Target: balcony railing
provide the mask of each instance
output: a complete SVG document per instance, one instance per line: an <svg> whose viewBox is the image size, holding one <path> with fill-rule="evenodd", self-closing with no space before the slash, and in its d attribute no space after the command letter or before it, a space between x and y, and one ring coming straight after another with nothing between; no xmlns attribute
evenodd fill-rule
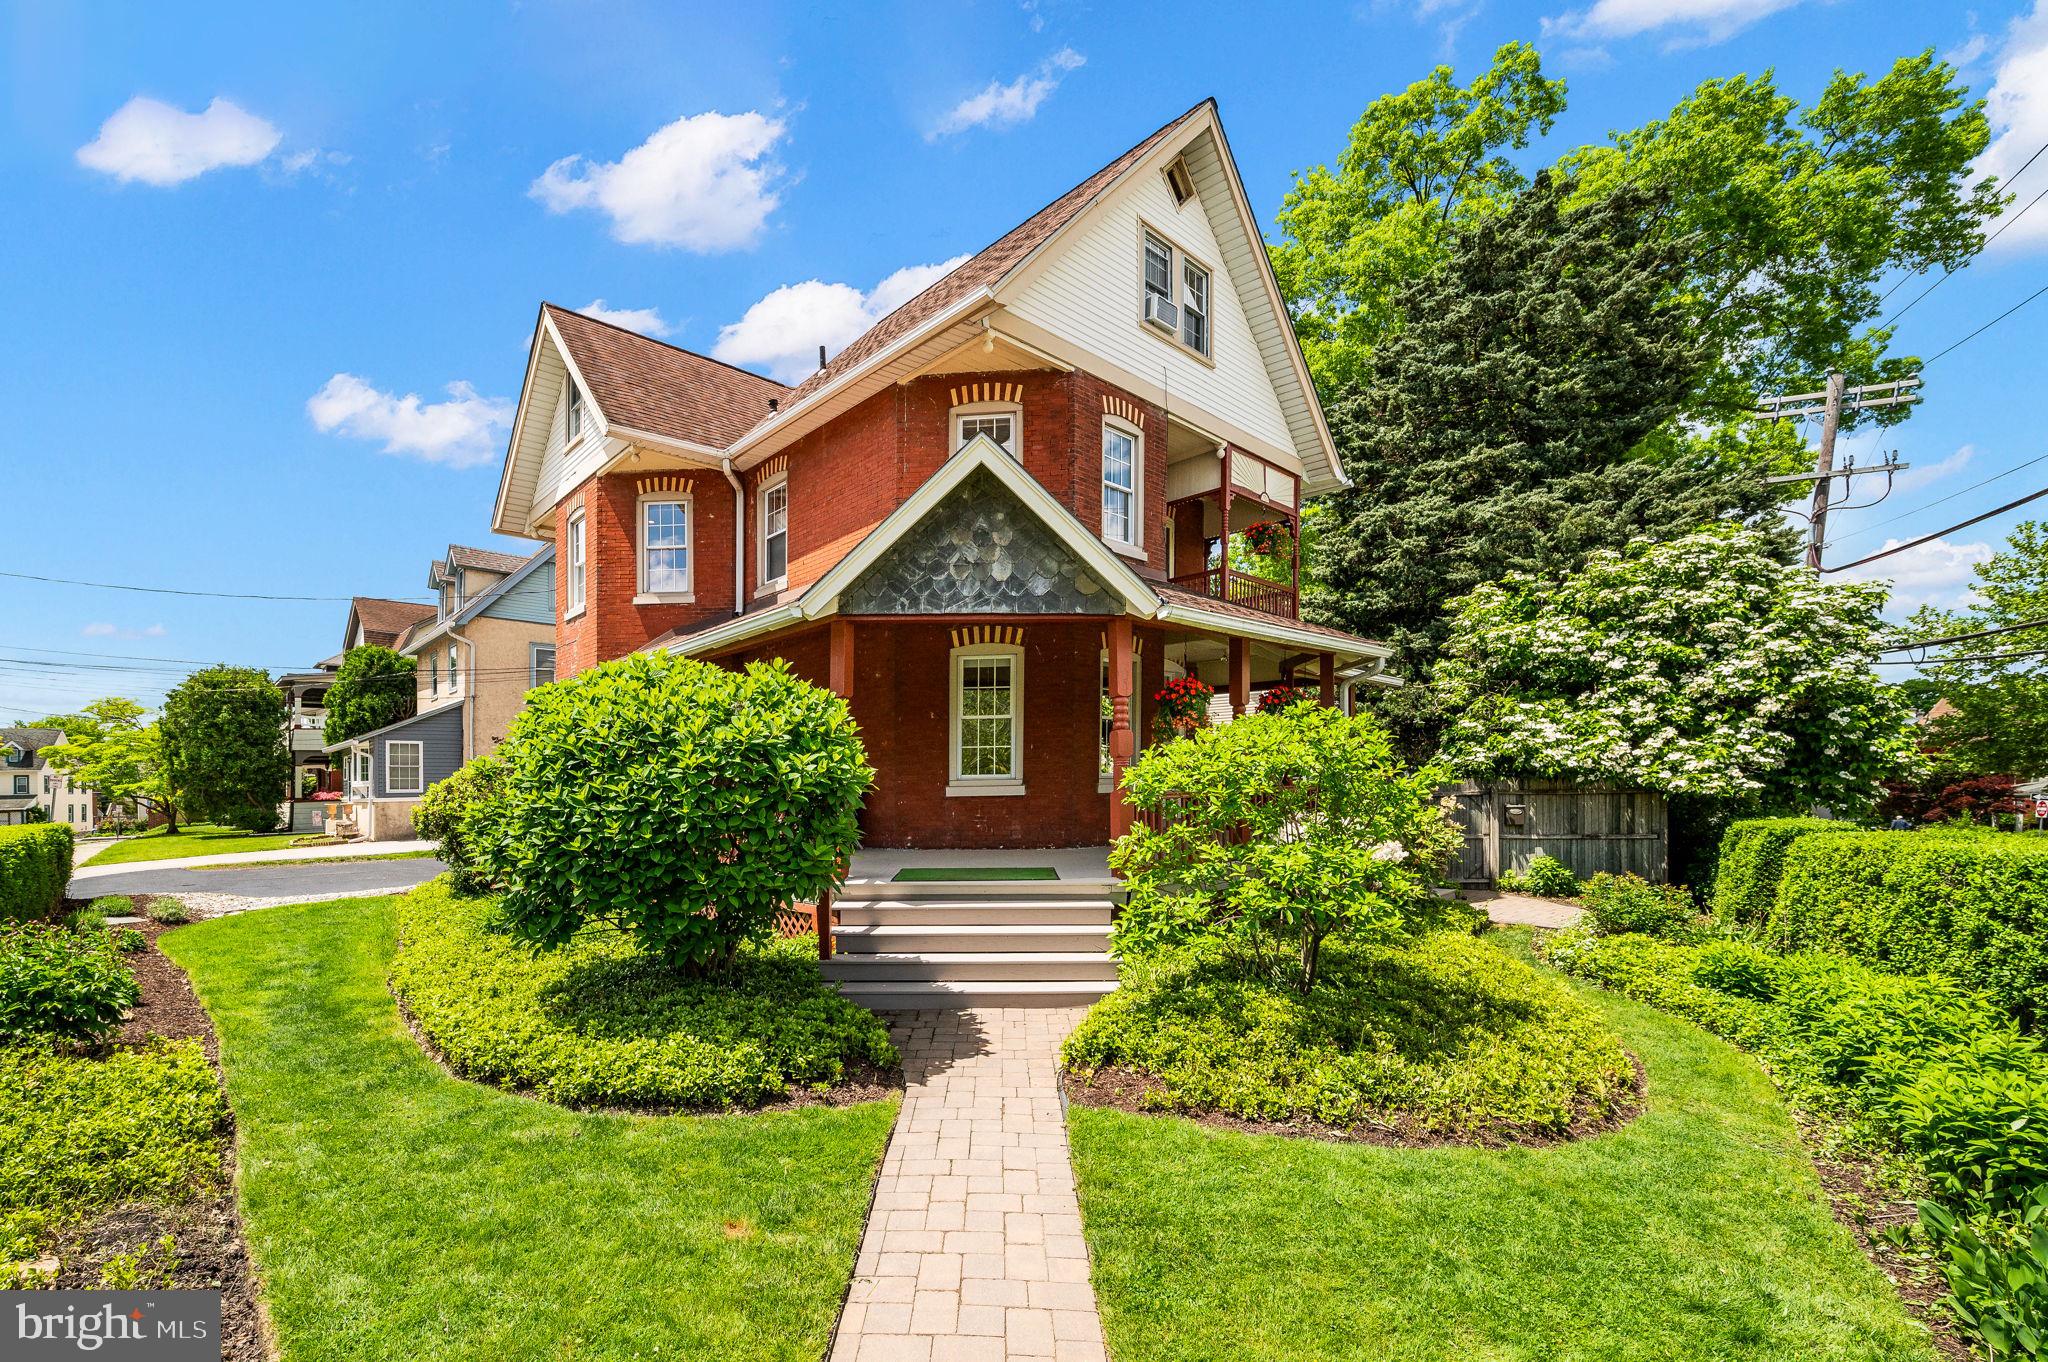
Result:
<svg viewBox="0 0 2048 1362"><path fill-rule="evenodd" d="M1170 581L1174 586L1218 600L1224 600L1288 619L1298 618L1297 594L1293 586L1239 571L1226 572L1220 567L1212 567L1201 572L1172 577Z"/></svg>

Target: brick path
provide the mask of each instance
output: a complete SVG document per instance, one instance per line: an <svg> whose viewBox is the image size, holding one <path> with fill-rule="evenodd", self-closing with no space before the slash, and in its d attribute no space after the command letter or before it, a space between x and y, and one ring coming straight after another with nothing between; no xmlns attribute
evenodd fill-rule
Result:
<svg viewBox="0 0 2048 1362"><path fill-rule="evenodd" d="M1006 1359L1101 1362L1105 1357L1074 1186L1057 1077L1057 1048L1085 1009L1046 1008L893 1013L891 1031L903 1055L907 1092L882 1168L872 1216L864 1234L849 1299L837 1331L831 1362L1002 1362Z"/></svg>

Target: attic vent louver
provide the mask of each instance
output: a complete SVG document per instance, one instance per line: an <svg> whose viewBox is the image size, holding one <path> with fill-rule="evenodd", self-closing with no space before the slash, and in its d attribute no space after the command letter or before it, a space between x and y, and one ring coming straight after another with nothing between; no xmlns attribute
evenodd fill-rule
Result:
<svg viewBox="0 0 2048 1362"><path fill-rule="evenodd" d="M1177 158L1167 166L1164 173L1170 189L1177 205L1183 205L1194 196L1195 190L1191 174L1184 160Z"/></svg>

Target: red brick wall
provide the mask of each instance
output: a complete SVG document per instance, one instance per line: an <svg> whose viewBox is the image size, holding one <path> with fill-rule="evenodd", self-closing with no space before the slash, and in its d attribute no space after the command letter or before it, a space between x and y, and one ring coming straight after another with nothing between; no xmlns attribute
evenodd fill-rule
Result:
<svg viewBox="0 0 2048 1362"><path fill-rule="evenodd" d="M712 623L732 616L732 501L730 485L716 472L627 472L589 479L565 499L556 523L557 675L565 677L601 661L629 654L668 630ZM693 603L638 604L638 501L643 488L652 493L690 496ZM579 507L584 511L587 570L585 612L569 618L567 525ZM688 483L686 493L675 484Z"/></svg>

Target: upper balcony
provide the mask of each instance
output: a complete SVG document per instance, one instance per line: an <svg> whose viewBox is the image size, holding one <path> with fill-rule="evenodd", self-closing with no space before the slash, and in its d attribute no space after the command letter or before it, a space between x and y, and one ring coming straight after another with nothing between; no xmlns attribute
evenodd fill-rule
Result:
<svg viewBox="0 0 2048 1362"><path fill-rule="evenodd" d="M1171 428L1167 477L1167 524L1171 583L1178 588L1287 619L1299 619L1300 571L1300 478L1287 470L1229 444L1219 445L1177 425Z"/></svg>

